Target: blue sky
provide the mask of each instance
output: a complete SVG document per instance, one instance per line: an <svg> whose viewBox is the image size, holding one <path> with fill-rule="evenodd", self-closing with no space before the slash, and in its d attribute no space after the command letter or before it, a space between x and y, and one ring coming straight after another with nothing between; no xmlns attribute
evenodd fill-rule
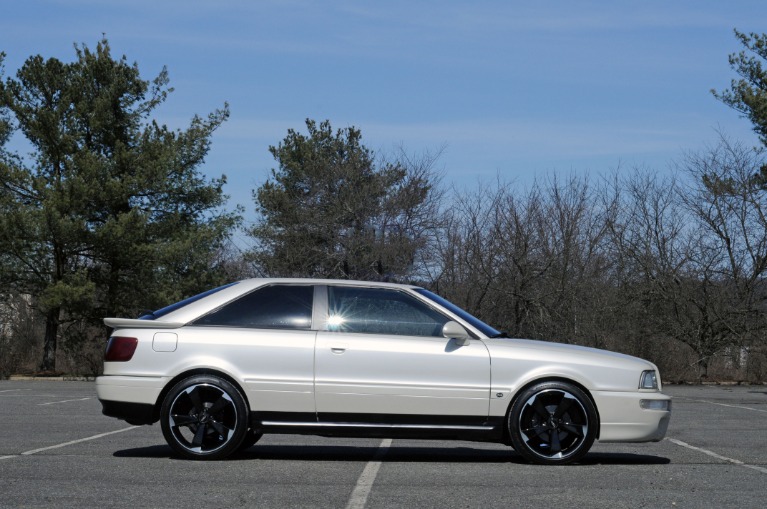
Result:
<svg viewBox="0 0 767 509"><path fill-rule="evenodd" d="M687 151L697 151L716 141L717 129L755 146L758 142L747 121L712 97L710 88L725 89L734 76L726 56L741 49L732 30L767 32L767 4L764 0L608 1L360 1L154 0L29 0L4 2L0 22L0 51L6 52L5 73L10 76L32 54L72 61L74 42L94 47L104 32L115 55L137 62L144 78L151 79L166 65L175 91L157 112L159 122L183 128L194 114L205 115L229 101L232 118L214 135L212 150L202 171L211 176L227 175L231 204L243 204L250 219L254 217L250 191L264 181L275 164L267 148L283 139L288 128L303 129L305 118L328 119L335 128L353 125L361 129L365 144L379 153L394 153L401 145L408 153L442 152L437 165L444 173L446 183L461 187L496 177L526 185L550 173L599 173L637 166L664 170Z"/></svg>

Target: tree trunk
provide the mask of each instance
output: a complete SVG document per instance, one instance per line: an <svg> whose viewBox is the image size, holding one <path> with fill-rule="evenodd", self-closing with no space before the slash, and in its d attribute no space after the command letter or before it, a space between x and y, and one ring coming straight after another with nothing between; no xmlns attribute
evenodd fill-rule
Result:
<svg viewBox="0 0 767 509"><path fill-rule="evenodd" d="M44 372L51 372L55 371L55 367L57 343L57 336L59 323L60 309L58 307L49 311L46 315L46 321L42 362L39 369Z"/></svg>
<svg viewBox="0 0 767 509"><path fill-rule="evenodd" d="M708 357L704 357L699 360L698 367L699 382L703 382L703 381L707 380L708 374Z"/></svg>

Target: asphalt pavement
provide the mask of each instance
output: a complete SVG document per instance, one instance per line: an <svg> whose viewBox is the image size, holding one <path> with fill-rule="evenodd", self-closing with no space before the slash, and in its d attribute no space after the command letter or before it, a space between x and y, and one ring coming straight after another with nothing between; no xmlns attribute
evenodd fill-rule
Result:
<svg viewBox="0 0 767 509"><path fill-rule="evenodd" d="M101 414L93 382L0 381L0 507L76 507L80 508L201 507L444 508L551 508L662 508L764 508L767 501L767 386L667 386L664 391L674 397L671 424L665 441L649 444L596 444L580 464L558 467L530 465L504 445L464 442L330 438L288 435L265 436L258 444L222 462L199 462L177 459L164 442L159 425L135 427Z"/></svg>

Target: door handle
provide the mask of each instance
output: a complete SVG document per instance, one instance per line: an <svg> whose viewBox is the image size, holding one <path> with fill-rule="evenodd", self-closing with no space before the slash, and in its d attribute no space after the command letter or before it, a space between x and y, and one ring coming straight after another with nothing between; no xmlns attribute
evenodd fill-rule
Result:
<svg viewBox="0 0 767 509"><path fill-rule="evenodd" d="M348 345L346 344L332 344L334 345L330 345L331 353L339 355L344 353L348 347Z"/></svg>

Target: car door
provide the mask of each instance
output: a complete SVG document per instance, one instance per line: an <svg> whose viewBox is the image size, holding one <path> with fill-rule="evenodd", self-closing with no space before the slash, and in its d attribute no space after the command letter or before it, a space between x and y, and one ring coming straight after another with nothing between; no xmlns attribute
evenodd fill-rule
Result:
<svg viewBox="0 0 767 509"><path fill-rule="evenodd" d="M442 327L450 318L403 289L336 285L328 287L327 318L317 337L315 355L315 399L319 422L359 422L458 423L483 422L488 414L490 383L490 358L486 347L480 340L471 340L465 345L442 336Z"/></svg>

